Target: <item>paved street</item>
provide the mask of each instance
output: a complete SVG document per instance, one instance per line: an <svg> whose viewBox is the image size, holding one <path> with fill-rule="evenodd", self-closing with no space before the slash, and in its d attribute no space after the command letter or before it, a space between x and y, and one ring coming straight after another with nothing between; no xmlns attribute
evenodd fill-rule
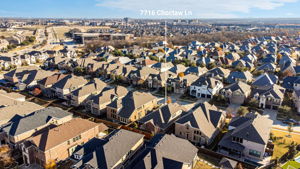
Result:
<svg viewBox="0 0 300 169"><path fill-rule="evenodd" d="M276 129L283 130L287 131L288 125L283 123L275 118L277 118L277 111L275 110L264 110L263 115L267 117L273 121L273 128ZM294 132L296 132L300 133L300 126L294 126L293 129Z"/></svg>

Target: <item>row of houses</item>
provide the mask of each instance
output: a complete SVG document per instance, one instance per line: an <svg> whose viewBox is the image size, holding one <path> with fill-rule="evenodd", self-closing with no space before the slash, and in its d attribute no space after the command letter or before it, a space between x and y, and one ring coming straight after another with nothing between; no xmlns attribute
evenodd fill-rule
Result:
<svg viewBox="0 0 300 169"><path fill-rule="evenodd" d="M178 138L173 135L167 135L161 134L154 137L148 142L144 142L144 135L125 130L115 130L109 134L108 127L101 123L95 123L88 120L73 117L72 114L56 107L47 107L32 112L25 115L18 115L18 118L14 117L0 127L0 142L2 146L7 145L16 151L20 152L18 156L22 159L23 163L22 165L31 166L35 168L43 168L63 161L67 161L71 162L70 167L75 168L142 168L156 167L173 166L175 162L176 168L192 168L196 163L198 149L186 140ZM152 151L156 151L156 155L149 158L148 153L150 156ZM180 147L176 149L169 148L176 144ZM180 152L181 156L174 156L175 151ZM153 158L157 162L151 162Z"/></svg>

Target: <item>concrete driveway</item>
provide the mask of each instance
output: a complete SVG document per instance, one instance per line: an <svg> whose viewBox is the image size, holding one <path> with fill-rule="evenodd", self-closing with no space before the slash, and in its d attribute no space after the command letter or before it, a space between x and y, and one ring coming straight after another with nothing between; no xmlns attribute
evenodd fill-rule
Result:
<svg viewBox="0 0 300 169"><path fill-rule="evenodd" d="M278 120L277 119L277 111L275 110L271 110L265 109L263 113L264 114L262 115L267 117L273 121L273 126L271 126L275 129L277 129L287 131L288 129L288 124L284 124L284 123ZM300 126L294 126L293 129L294 132L296 132L300 133Z"/></svg>
<svg viewBox="0 0 300 169"><path fill-rule="evenodd" d="M238 110L241 105L237 104L231 104L226 108L226 112L228 113L232 113L230 114L236 115L236 114Z"/></svg>

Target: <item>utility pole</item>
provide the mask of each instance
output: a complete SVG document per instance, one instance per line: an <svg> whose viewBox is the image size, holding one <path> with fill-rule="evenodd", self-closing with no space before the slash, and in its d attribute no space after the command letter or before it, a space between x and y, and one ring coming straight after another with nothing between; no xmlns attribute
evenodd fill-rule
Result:
<svg viewBox="0 0 300 169"><path fill-rule="evenodd" d="M166 50L167 38L167 23L166 25L167 21L165 21L165 33L164 42L165 40L164 44L164 48L165 58L165 62L167 62L166 54ZM165 71L165 104L167 104L167 71Z"/></svg>

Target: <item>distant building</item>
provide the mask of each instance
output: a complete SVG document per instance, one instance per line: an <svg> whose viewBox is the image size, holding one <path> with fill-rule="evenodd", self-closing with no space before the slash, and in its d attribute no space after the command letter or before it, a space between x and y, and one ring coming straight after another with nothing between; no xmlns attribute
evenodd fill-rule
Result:
<svg viewBox="0 0 300 169"><path fill-rule="evenodd" d="M113 40L129 40L133 38L135 36L132 34L123 34L119 33L115 34L109 33L74 33L74 40L78 42L79 43L85 44L86 41L97 40L104 40L108 41Z"/></svg>

